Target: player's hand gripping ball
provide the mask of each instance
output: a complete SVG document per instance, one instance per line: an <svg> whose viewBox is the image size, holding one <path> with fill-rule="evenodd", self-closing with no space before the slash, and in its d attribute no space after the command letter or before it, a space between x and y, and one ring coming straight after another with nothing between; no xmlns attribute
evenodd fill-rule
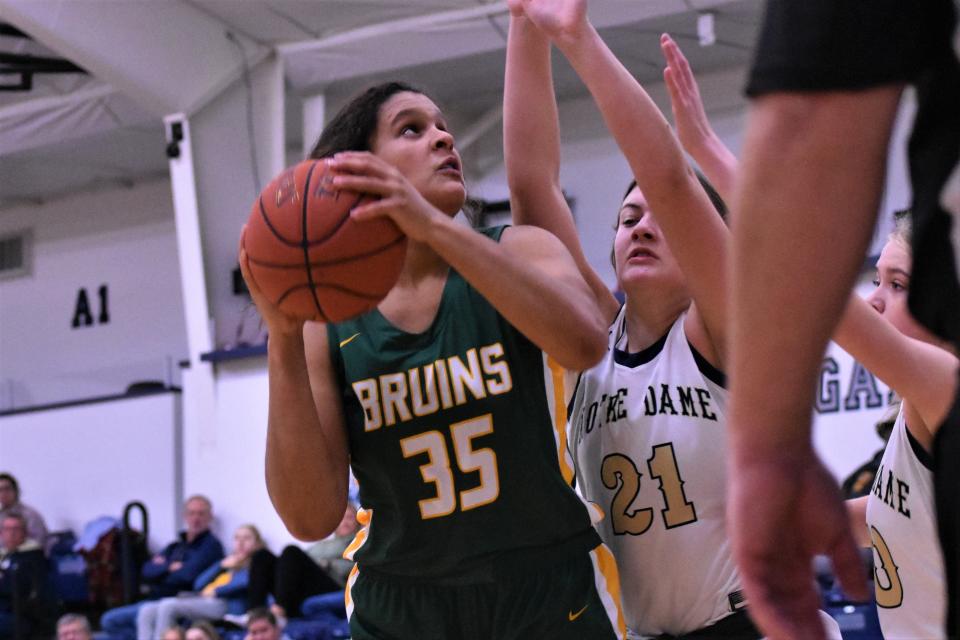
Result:
<svg viewBox="0 0 960 640"><path fill-rule="evenodd" d="M396 283L404 261L407 238L388 217L356 223L350 215L352 209L369 201L371 197L349 191L334 191L331 182L333 176L325 160L307 160L285 170L266 187L254 203L243 240L251 276L264 295L284 313L298 319L338 322L357 316L375 307Z"/></svg>

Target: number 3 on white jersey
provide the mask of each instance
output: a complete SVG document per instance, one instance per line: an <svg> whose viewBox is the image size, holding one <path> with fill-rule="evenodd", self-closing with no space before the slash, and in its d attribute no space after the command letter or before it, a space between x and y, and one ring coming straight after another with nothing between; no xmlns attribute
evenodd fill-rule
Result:
<svg viewBox="0 0 960 640"><path fill-rule="evenodd" d="M903 603L903 587L899 573L899 569L894 560L887 544L880 533L875 527L871 526L870 531L871 541L879 559L879 565L874 567L876 600L878 606L885 608L897 608Z"/></svg>

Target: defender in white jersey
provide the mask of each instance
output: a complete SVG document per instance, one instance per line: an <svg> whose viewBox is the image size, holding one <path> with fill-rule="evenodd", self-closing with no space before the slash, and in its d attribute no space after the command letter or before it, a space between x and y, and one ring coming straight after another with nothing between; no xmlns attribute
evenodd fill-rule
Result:
<svg viewBox="0 0 960 640"><path fill-rule="evenodd" d="M910 226L907 211L896 214L896 225L877 262L876 290L867 298L869 305L858 299L851 300L835 336L838 343L901 396L903 402L869 495L847 502L853 531L862 547L873 546L875 591L881 628L887 640L922 638L932 639L945 638L946 588L944 565L937 537L933 487L931 448L934 435L946 415L954 395L958 359L937 339L910 316L907 305L912 259L910 248Z"/></svg>
<svg viewBox="0 0 960 640"><path fill-rule="evenodd" d="M945 637L946 591L942 553L934 535L936 519L933 490L932 457L909 432L901 409L888 442L866 506L866 521L874 552L876 597L879 617L884 636L888 640L915 638L937 639Z"/></svg>
<svg viewBox="0 0 960 640"><path fill-rule="evenodd" d="M911 265L909 216L904 212L896 214L896 226L877 261L876 289L866 302L853 295L834 336L836 342L904 398L895 433L885 453L884 467L889 473L879 472L871 496L848 501L848 511L860 545L875 547L875 586L883 630L886 638L943 638L945 584L934 527L931 476L921 461L928 457L934 434L943 421L954 398L957 375L957 359L946 344L936 339L910 316L907 305ZM665 75L680 141L726 197L736 181L737 159L714 134L707 119L693 74L677 46L665 37L663 47L669 65ZM894 506L897 517L876 527L879 534L872 536L866 520L867 503L878 499L883 503L871 505L871 517L888 520ZM835 624L825 628L828 635L840 633ZM889 529L895 544L886 539L882 529Z"/></svg>
<svg viewBox="0 0 960 640"><path fill-rule="evenodd" d="M707 627L741 609L744 604L725 529L725 417L727 393L723 375L690 345L683 328L687 313L682 313L663 338L640 352L630 353L625 350L625 310L621 310L612 328L608 354L597 366L581 375L571 407L569 439L580 489L587 499L602 506L607 515L597 528L617 559L620 572L624 610L629 629L651 635L666 633L676 635Z"/></svg>
<svg viewBox="0 0 960 640"><path fill-rule="evenodd" d="M662 113L612 54L587 20L584 0L512 0L504 102L505 159L515 221L548 228L568 246L596 297L598 306L615 328L606 361L582 375L567 440L577 465L581 492L605 514L599 526L604 542L612 548L623 578L621 595L632 636L704 632L713 637L759 638L738 597L736 573L726 550L722 507L724 485L722 355L725 333L728 232L718 211L724 206L710 185L692 170ZM590 90L637 179L622 200L617 218L613 255L618 285L627 296L623 309L585 259L569 209L559 186L559 131L550 68L550 40L560 48Z"/></svg>
<svg viewBox="0 0 960 640"><path fill-rule="evenodd" d="M722 369L726 326L728 232L717 212L722 203L711 187L690 168L668 123L650 98L609 51L587 19L583 0L512 0L504 102L505 159L514 219L549 229L567 245L595 293L598 305L614 325L615 345L628 361L656 351L660 359L649 367L657 374L646 383L621 370L613 348L603 367L583 376L587 386L594 375L597 397L580 390L584 421L571 443L583 470L587 454L594 468L580 479L605 513L604 540L614 548L623 580L622 600L631 613L631 633L635 636L659 634L665 630L690 637L759 638L757 631L738 602L736 575L729 561L723 529L723 394L719 386L702 372ZM550 70L550 40L564 53L588 88L637 179L620 204L613 254L618 286L626 295L623 311L584 257L570 212L559 185L559 127ZM660 555L636 554L627 539L648 536ZM840 638L836 622L824 623L828 636ZM667 56L677 47L666 36L660 42ZM652 416L629 416L637 411L650 412ZM631 429L636 440L626 444Z"/></svg>

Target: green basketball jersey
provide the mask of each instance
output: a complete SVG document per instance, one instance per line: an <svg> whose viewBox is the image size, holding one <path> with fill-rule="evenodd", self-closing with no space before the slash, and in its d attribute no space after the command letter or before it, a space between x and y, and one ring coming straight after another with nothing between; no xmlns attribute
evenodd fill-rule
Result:
<svg viewBox="0 0 960 640"><path fill-rule="evenodd" d="M376 309L356 319L328 326L332 360L341 382L353 473L358 480L365 527L348 550L362 568L374 568L393 575L422 577L467 576L514 551L558 543L582 534L589 549L596 545L586 507L572 489L572 463L566 448L563 376L558 366L500 315L473 287L451 268L433 324L422 334L410 334L395 327ZM503 227L482 231L498 241Z"/></svg>

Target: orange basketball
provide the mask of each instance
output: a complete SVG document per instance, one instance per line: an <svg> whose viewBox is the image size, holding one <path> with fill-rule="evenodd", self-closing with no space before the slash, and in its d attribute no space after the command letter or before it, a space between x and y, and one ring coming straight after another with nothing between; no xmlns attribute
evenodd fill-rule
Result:
<svg viewBox="0 0 960 640"><path fill-rule="evenodd" d="M288 315L302 319L337 322L357 316L375 307L396 283L405 257L406 237L391 220L384 218L356 223L349 215L354 208L371 200L367 196L348 191L333 191L331 187L332 174L324 160L307 160L287 169L269 183L254 203L243 240L251 276L266 297Z"/></svg>

